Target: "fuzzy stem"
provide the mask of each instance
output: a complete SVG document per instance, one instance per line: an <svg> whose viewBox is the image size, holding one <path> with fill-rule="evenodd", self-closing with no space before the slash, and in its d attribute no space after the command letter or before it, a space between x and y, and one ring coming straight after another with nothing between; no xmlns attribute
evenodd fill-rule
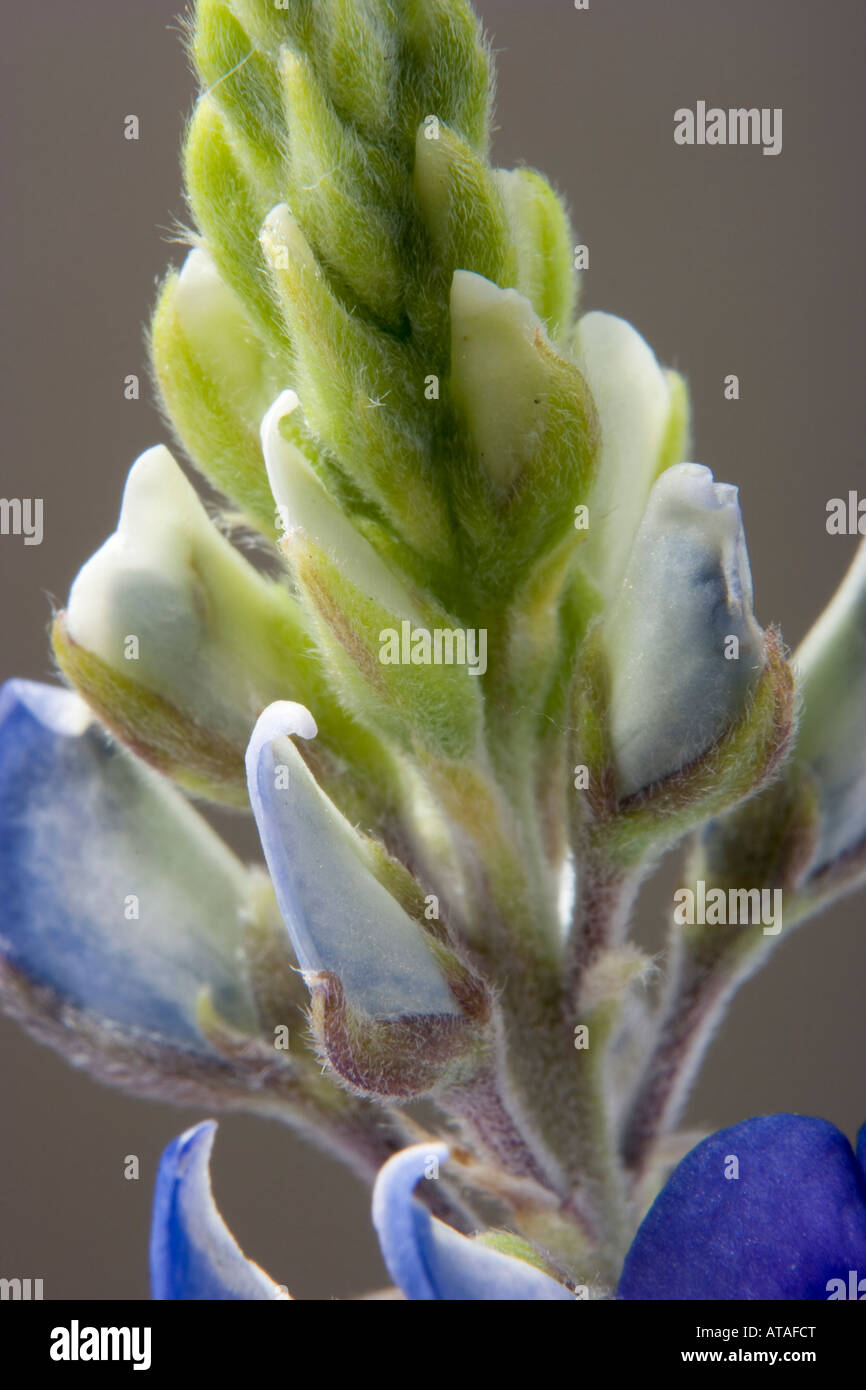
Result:
<svg viewBox="0 0 866 1390"><path fill-rule="evenodd" d="M572 916L567 967L568 996L579 1009L583 984L589 971L605 950L621 941L628 923L641 877L638 873L627 874L610 862L604 855L593 848L579 856L580 874Z"/></svg>
<svg viewBox="0 0 866 1390"><path fill-rule="evenodd" d="M761 934L761 928L744 930L738 940L718 927L703 928L690 939L683 937L683 927L671 927L670 965L664 997L658 1012L654 1042L622 1122L620 1149L627 1170L638 1180L643 1174L657 1141L676 1124L705 1053L732 997L743 983L762 965L776 943Z"/></svg>

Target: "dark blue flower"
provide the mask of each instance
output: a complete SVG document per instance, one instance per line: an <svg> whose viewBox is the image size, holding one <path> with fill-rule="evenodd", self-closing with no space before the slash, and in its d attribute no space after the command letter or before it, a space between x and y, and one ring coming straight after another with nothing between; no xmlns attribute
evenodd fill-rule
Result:
<svg viewBox="0 0 866 1390"><path fill-rule="evenodd" d="M824 1120L785 1114L748 1119L701 1142L680 1162L643 1221L625 1261L617 1297L634 1300L826 1300L839 1291L839 1279L848 1287L851 1273L866 1278L866 1125L860 1132L857 1156L843 1133Z"/></svg>

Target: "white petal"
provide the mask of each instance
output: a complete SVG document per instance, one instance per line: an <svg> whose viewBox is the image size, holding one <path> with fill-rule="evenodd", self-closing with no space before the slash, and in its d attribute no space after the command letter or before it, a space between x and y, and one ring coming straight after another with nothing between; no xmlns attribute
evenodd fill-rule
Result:
<svg viewBox="0 0 866 1390"><path fill-rule="evenodd" d="M589 501L590 525L581 554L581 562L606 598L616 593L658 467L671 405L670 389L664 373L647 343L628 322L609 313L591 312L580 319L576 332L575 357L587 380L599 414L601 427L601 452L596 479Z"/></svg>
<svg viewBox="0 0 866 1390"><path fill-rule="evenodd" d="M354 585L394 616L410 616L409 596L369 543L356 529L324 487L299 449L281 435L280 422L297 408L299 402L295 391L285 390L274 402L263 417L261 428L262 447L272 492L278 507L282 509L286 531L299 531L328 556Z"/></svg>

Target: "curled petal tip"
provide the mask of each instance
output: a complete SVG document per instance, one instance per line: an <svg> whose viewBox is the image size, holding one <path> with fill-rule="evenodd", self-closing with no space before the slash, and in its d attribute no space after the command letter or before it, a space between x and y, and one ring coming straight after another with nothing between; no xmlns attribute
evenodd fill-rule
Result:
<svg viewBox="0 0 866 1390"><path fill-rule="evenodd" d="M265 413L261 425L261 436L262 448L272 488L274 491L277 478L273 475L280 447L283 443L279 428L281 421L292 414L299 407L299 399L295 390L285 389L275 400Z"/></svg>
<svg viewBox="0 0 866 1390"><path fill-rule="evenodd" d="M250 776L257 765L264 747L275 739L297 737L307 740L315 738L318 732L314 717L306 707L296 702L288 701L276 701L267 707L256 722L247 750L247 769Z"/></svg>
<svg viewBox="0 0 866 1390"><path fill-rule="evenodd" d="M214 1121L205 1121L183 1133L167 1147L160 1162L155 1191L150 1244L152 1298L157 1301L223 1301L232 1300L267 1301L288 1299L288 1294L245 1256L225 1224L214 1202L210 1177L210 1157L217 1126Z"/></svg>
<svg viewBox="0 0 866 1390"><path fill-rule="evenodd" d="M418 1144L395 1155L383 1167L376 1182L373 1199L373 1219L389 1274L408 1299L416 1301L526 1301L573 1300L571 1291L534 1266L462 1235L432 1216L412 1194L420 1180L438 1181L440 1167L449 1157L448 1147L442 1143Z"/></svg>
<svg viewBox="0 0 866 1390"><path fill-rule="evenodd" d="M281 702L266 709L257 723L246 755L250 798L280 908L303 972L330 971L341 980L349 1004L372 1016L392 1018L416 1014L460 1014L460 1010L422 934L422 930L374 875L365 861L364 842L319 787L288 735L297 732L306 738L315 735L314 720L302 706Z"/></svg>

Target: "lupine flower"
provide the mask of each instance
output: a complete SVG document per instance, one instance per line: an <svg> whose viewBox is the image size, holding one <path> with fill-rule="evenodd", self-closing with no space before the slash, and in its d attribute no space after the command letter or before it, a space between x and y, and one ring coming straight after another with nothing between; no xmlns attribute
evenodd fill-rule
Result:
<svg viewBox="0 0 866 1390"><path fill-rule="evenodd" d="M786 923L804 920L866 877L864 552L790 667L778 631L758 624L737 489L691 461L687 388L626 321L597 311L578 316L573 230L564 204L540 173L491 167L491 57L468 2L196 0L190 50L202 87L183 150L193 249L162 287L150 337L154 374L179 446L223 501L211 516L173 455L158 445L132 465L115 532L80 572L51 632L59 667L77 692L12 680L0 695L0 1002L37 1037L113 1085L214 1111L246 1109L290 1124L371 1183L373 1219L394 1287L409 1300L826 1298L866 1266L864 1161L829 1122L785 1115L750 1119L686 1151L676 1118L719 1011L774 944L759 929L675 938L658 1001L648 991L653 965L628 938L628 909L659 852L690 837L690 872L717 886L784 889ZM289 1295L244 1256L216 1211L208 1171L215 1124L203 1122L168 1146L156 1182L150 1265L155 1299L278 1300ZM264 861L241 865L187 795L253 812ZM424 1122L403 1107L424 1096Z"/></svg>
<svg viewBox="0 0 866 1390"><path fill-rule="evenodd" d="M702 835L699 873L709 879L726 880L735 872L737 845L747 839L764 879L785 890L788 921L804 920L826 903L861 886L866 862L866 701L862 696L866 664L866 542L862 542L836 594L795 653L793 663L799 679L799 729L795 747L779 778L753 799L710 824Z"/></svg>
<svg viewBox="0 0 866 1390"><path fill-rule="evenodd" d="M10 995L40 1034L70 1036L103 1075L134 1063L139 1044L142 1060L171 1070L173 1051L196 1067L211 1052L195 1018L199 993L207 987L224 1017L235 1027L249 1026L254 1016L252 996L238 965L242 911L249 892L246 871L172 785L109 740L82 700L70 692L23 681L9 681L0 694L0 860L4 890L2 938L3 969Z"/></svg>
<svg viewBox="0 0 866 1390"><path fill-rule="evenodd" d="M306 767L290 736L315 737L316 729L308 710L288 703L272 705L259 719L247 753L250 796L280 908L301 968L308 977L328 970L339 974L348 999L372 1017L394 1017L411 1013L459 1015L459 1008L418 927L365 863L363 840L326 800Z"/></svg>
<svg viewBox="0 0 866 1390"><path fill-rule="evenodd" d="M618 1296L625 1299L826 1300L849 1288L850 1271L866 1272L866 1125L860 1132L857 1153L836 1127L823 1120L784 1114L749 1119L704 1140L679 1164L642 1223L624 1265Z"/></svg>
<svg viewBox="0 0 866 1390"><path fill-rule="evenodd" d="M665 471L655 482L634 539L622 582L607 615L605 637L611 665L610 722L619 786L626 796L665 778L702 755L746 709L764 664L764 636L753 616L751 578L735 487L714 484L709 469L682 463Z"/></svg>

